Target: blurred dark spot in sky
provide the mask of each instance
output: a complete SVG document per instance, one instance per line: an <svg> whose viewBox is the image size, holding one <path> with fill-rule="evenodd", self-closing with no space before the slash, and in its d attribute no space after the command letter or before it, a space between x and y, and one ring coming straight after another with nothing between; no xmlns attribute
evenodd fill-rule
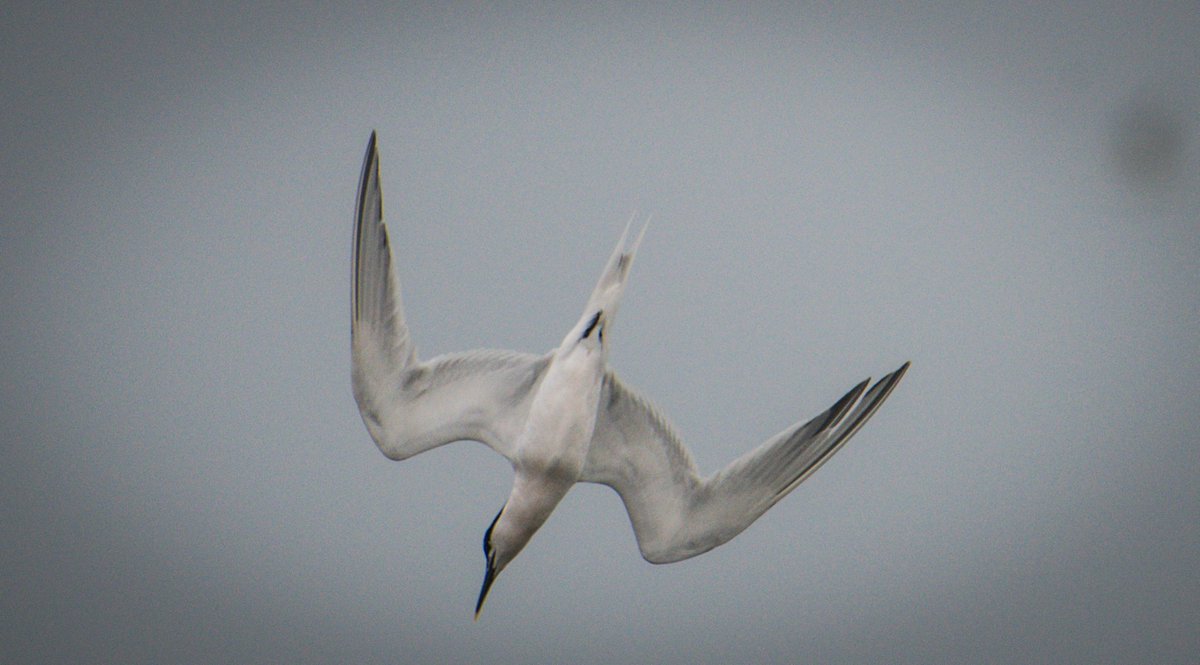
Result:
<svg viewBox="0 0 1200 665"><path fill-rule="evenodd" d="M1150 97L1133 100L1125 104L1120 110L1112 129L1111 144L1116 165L1120 172L1138 187L1157 187L1168 186L1178 181L1183 166L1187 137L1189 128L1181 113L1163 100Z"/></svg>

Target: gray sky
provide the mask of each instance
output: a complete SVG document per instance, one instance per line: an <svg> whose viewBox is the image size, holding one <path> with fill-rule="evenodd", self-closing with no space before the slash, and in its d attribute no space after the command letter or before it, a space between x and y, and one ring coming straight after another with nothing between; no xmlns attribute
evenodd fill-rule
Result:
<svg viewBox="0 0 1200 665"><path fill-rule="evenodd" d="M638 8L627 4L529 8L387 4L355 10L173 3L169 7L11 6L0 28L0 443L0 574L0 660L7 662L990 662L1187 662L1200 650L1200 237L1200 11L1183 2L905 6ZM412 329L424 356L479 346L546 351L570 328L631 210L654 215L612 337L614 368L669 415L707 473L792 422L817 414L855 383L913 360L912 370L877 416L833 461L731 543L687 562L656 567L641 560L618 496L602 486L578 486L495 586L480 622L470 621L483 570L480 537L510 489L508 464L474 444L457 444L396 465L376 452L350 396L348 302L351 219L361 155L371 129L380 131L385 197Z"/></svg>

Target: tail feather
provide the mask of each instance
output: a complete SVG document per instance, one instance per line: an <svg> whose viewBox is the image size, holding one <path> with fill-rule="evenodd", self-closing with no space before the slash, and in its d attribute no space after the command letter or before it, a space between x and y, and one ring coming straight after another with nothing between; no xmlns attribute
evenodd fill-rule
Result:
<svg viewBox="0 0 1200 665"><path fill-rule="evenodd" d="M650 220L649 217L631 246L628 242L629 233L636 213L631 216L614 249L593 291L588 303L588 310L601 310L605 312L605 317L610 321L614 318L631 266L643 239Z"/></svg>

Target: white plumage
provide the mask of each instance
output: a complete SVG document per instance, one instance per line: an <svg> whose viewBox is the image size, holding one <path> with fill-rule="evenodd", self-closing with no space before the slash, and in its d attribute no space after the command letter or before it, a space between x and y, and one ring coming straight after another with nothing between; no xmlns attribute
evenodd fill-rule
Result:
<svg viewBox="0 0 1200 665"><path fill-rule="evenodd" d="M906 363L871 386L869 379L857 385L823 413L805 423L792 425L709 477L700 477L689 453L654 406L625 386L608 367L606 329L614 319L642 234L627 248L627 226L580 318L556 350L543 355L503 351L468 351L419 361L406 324L387 231L383 221L376 136L372 133L364 160L356 212L352 301L353 389L363 420L382 453L397 461L455 440L480 440L510 461L515 475L512 493L485 534L486 577L475 610L477 617L493 581L525 545L576 481L610 485L623 498L641 553L649 562L668 563L701 554L733 538L829 459L876 411L909 367Z"/></svg>

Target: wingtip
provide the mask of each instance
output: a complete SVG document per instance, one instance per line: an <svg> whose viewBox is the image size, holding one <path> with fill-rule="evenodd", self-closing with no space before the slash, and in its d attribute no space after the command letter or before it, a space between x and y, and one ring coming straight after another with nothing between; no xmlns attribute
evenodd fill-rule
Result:
<svg viewBox="0 0 1200 665"><path fill-rule="evenodd" d="M378 173L378 159L377 136L376 131L372 129L364 155L362 170L359 185L360 206L365 195L368 184L373 178L377 179Z"/></svg>
<svg viewBox="0 0 1200 665"><path fill-rule="evenodd" d="M872 379L868 378L855 386L827 410L825 419L818 428L819 432L835 426L840 423L843 417L850 412L851 408L859 399Z"/></svg>
<svg viewBox="0 0 1200 665"><path fill-rule="evenodd" d="M862 381L851 389L843 398L843 401L847 402L847 406L851 405L857 402L859 398L868 388L871 385L872 377L868 377Z"/></svg>
<svg viewBox="0 0 1200 665"><path fill-rule="evenodd" d="M364 228L364 223L370 221L380 221L382 217L382 194L379 190L379 159L376 140L376 132L372 130L364 155L358 188L355 216L356 220L355 230L356 244L360 242ZM370 220L364 220L368 207L368 202L373 189L378 197L378 209L376 213L380 219Z"/></svg>
<svg viewBox="0 0 1200 665"><path fill-rule="evenodd" d="M378 149L378 139L376 130L372 130L369 137L367 147L365 153L365 161L368 162L377 161Z"/></svg>

